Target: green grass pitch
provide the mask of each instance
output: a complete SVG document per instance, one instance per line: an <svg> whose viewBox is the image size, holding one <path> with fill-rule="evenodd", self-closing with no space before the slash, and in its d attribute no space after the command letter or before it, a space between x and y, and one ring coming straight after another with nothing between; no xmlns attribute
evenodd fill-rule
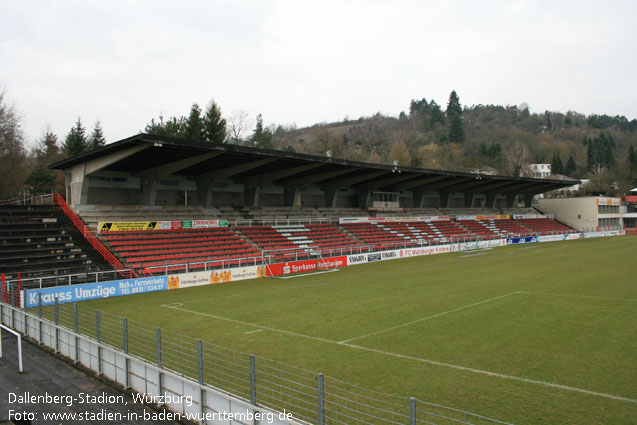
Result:
<svg viewBox="0 0 637 425"><path fill-rule="evenodd" d="M386 393L420 399L519 424L636 424L637 420L637 237L617 237L504 247L482 252L445 254L348 267L336 273L320 274L293 279L263 279L87 302L83 306L126 317L240 351L283 362Z"/></svg>

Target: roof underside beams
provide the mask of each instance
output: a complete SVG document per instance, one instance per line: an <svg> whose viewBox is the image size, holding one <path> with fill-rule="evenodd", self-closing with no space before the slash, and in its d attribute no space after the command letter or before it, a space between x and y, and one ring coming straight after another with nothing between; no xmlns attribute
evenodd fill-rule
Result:
<svg viewBox="0 0 637 425"><path fill-rule="evenodd" d="M528 196L572 185L572 181L547 180L530 178L495 176L440 170L433 170L365 163L286 152L273 151L232 145L203 143L141 134L65 160L50 166L56 169L63 169L68 173L81 167L86 175L102 170L117 172L129 172L135 175L151 179L171 175L181 175L198 181L208 182L229 179L248 185L267 183L279 184L289 188L299 188L309 185L315 185L329 190L352 187L360 190L428 192L427 191L500 194L524 194Z"/></svg>

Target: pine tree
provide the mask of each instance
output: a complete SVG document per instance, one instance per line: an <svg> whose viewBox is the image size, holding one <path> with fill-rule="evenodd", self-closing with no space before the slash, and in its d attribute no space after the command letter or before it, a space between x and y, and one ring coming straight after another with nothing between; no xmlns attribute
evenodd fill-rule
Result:
<svg viewBox="0 0 637 425"><path fill-rule="evenodd" d="M563 174L564 172L563 162L562 161L560 155L558 151L555 151L552 158L551 167L552 174Z"/></svg>
<svg viewBox="0 0 637 425"><path fill-rule="evenodd" d="M85 130L82 124L80 116L78 117L75 126L71 128L65 139L63 150L70 156L78 155L86 151L87 149L88 142L85 134Z"/></svg>
<svg viewBox="0 0 637 425"><path fill-rule="evenodd" d="M204 135L204 123L203 119L201 115L201 109L197 103L194 103L191 108L190 113L185 123L185 138L188 140L192 140L203 141L205 136Z"/></svg>
<svg viewBox="0 0 637 425"><path fill-rule="evenodd" d="M55 188L55 175L43 164L38 164L32 171L27 178L25 182L30 188L32 195L38 195L46 193L51 193Z"/></svg>
<svg viewBox="0 0 637 425"><path fill-rule="evenodd" d="M206 141L214 143L224 143L227 137L226 124L226 120L222 118L221 111L217 104L212 100L208 105L203 119L204 133L204 137Z"/></svg>
<svg viewBox="0 0 637 425"><path fill-rule="evenodd" d="M449 97L446 113L449 124L448 140L452 143L464 143L464 131L462 121L462 108L458 96L455 91L452 91Z"/></svg>
<svg viewBox="0 0 637 425"><path fill-rule="evenodd" d="M272 141L272 132L268 129L263 127L263 119L261 114L258 114L256 118L256 124L254 132L252 136L252 140L253 146L257 147L270 149L274 148Z"/></svg>
<svg viewBox="0 0 637 425"><path fill-rule="evenodd" d="M439 105L433 100L430 103L429 108L431 115L429 125L431 129L437 123L444 125L445 121L445 116Z"/></svg>
<svg viewBox="0 0 637 425"><path fill-rule="evenodd" d="M637 153L632 145L630 145L628 151L627 163L628 167L629 175L632 185L633 184L637 183Z"/></svg>
<svg viewBox="0 0 637 425"><path fill-rule="evenodd" d="M568 176L572 176L574 172L575 172L577 168L573 155L571 154L568 159L564 170L564 174Z"/></svg>
<svg viewBox="0 0 637 425"><path fill-rule="evenodd" d="M98 120L95 124L93 131L90 136L87 143L87 150L91 150L96 149L105 145L106 141L104 136L100 121Z"/></svg>

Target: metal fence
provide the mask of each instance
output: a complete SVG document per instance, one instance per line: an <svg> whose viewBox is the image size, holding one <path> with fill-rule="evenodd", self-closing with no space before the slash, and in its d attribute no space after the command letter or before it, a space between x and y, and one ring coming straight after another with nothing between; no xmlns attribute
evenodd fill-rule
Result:
<svg viewBox="0 0 637 425"><path fill-rule="evenodd" d="M29 311L35 315L95 339L99 342L154 363L159 367L181 374L234 395L255 405L292 413L296 419L319 425L330 424L369 425L375 424L402 425L436 424L441 425L472 424L503 424L507 423L468 412L427 402L413 398L394 396L371 390L317 373L283 363L237 351L170 331L152 327L144 323L91 309L80 304L57 304L47 307L40 306Z"/></svg>

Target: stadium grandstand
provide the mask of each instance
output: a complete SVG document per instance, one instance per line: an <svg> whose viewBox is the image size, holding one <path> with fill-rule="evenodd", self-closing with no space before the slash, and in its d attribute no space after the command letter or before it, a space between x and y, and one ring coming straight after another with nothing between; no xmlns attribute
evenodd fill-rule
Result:
<svg viewBox="0 0 637 425"><path fill-rule="evenodd" d="M524 218L538 213L532 207L533 196L565 186L563 181L531 178L498 176L367 163L226 144L213 144L140 134L51 165L66 175L66 194L49 196L27 204L2 206L2 271L7 281L19 278L26 287L101 281L120 276L141 276L301 259L317 254L331 256L464 241L572 232L570 228L550 218Z"/></svg>
<svg viewBox="0 0 637 425"><path fill-rule="evenodd" d="M211 268L261 261L264 252L281 260L298 259L303 250L318 249L326 255L419 246L471 239L492 239L508 235L523 236L572 231L553 219L514 219L502 212L534 213L530 205L534 195L561 187L564 182L541 179L517 178L371 164L231 145L216 145L141 134L52 165L66 174L66 197L72 209L56 196L50 203L60 206L10 206L3 209L4 255L3 271L12 279L17 269L25 280L46 277L46 284L57 284L60 276L74 275L72 282L82 282L82 276L109 269L109 263L120 270L129 269L138 274ZM109 260L102 247L93 250L82 236L96 233L120 265ZM157 229L158 223L195 222L194 228L173 225L167 229ZM366 222L339 223L339 219L349 217L372 218ZM432 218L421 221L412 219L419 216ZM138 223L127 230L124 223ZM21 246L31 254L24 257Z"/></svg>

